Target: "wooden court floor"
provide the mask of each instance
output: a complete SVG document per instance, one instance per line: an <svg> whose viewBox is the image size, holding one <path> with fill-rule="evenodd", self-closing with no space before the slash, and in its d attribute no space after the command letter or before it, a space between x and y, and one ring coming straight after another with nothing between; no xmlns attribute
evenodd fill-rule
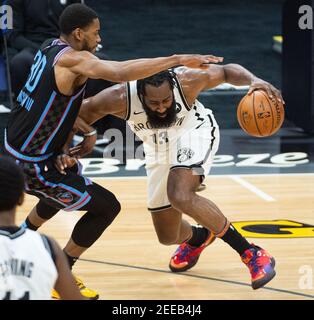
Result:
<svg viewBox="0 0 314 320"><path fill-rule="evenodd" d="M276 277L264 288L255 291L251 289L249 273L235 252L221 240L217 240L202 253L198 263L193 269L181 274L173 274L168 269L169 258L177 246L165 246L158 243L151 220L150 214L146 209L146 178L122 178L93 179L114 192L122 204L122 212L102 236L89 250L85 252L74 268L74 272L83 279L86 285L98 291L102 300L119 300L172 299L176 300L193 299L213 300L220 299L314 299L314 238L248 238L248 240L268 250L276 259ZM201 193L214 201L231 221L272 220L283 219L314 225L314 175L291 175L210 176L206 180L207 189ZM61 246L65 245L74 225L82 214L78 212L70 213L61 211L39 230L56 238ZM17 217L18 223L22 222L30 208L37 202L36 198L27 195L26 200Z"/></svg>

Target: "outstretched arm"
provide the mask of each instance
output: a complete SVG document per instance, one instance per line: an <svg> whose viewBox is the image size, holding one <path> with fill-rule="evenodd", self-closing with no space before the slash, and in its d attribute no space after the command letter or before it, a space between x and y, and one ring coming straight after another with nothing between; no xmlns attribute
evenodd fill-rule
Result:
<svg viewBox="0 0 314 320"><path fill-rule="evenodd" d="M121 83L110 87L103 90L94 96L88 98L83 101L80 110L79 117L83 120L89 125L92 125L93 123L107 115L113 115L123 119L125 119L127 111L127 83Z"/></svg>
<svg viewBox="0 0 314 320"><path fill-rule="evenodd" d="M93 123L109 114L114 115L125 120L127 109L127 85L123 83L105 89L96 95L92 97L85 99L82 104L79 115L74 126L76 131L82 132L84 134L91 131L91 126ZM69 150L69 155L77 157L81 157L91 152L96 141L91 137L85 137L83 141Z"/></svg>
<svg viewBox="0 0 314 320"><path fill-rule="evenodd" d="M121 62L101 60L96 57L92 54L86 51L76 51L70 50L62 55L58 62L58 66L70 69L75 74L94 79L103 79L118 82L128 81L145 78L166 69L179 65L184 65L191 68L197 68L206 69L209 63L217 63L222 61L222 57L216 57L212 55L174 55L167 57L163 57L148 59L142 59L130 60Z"/></svg>
<svg viewBox="0 0 314 320"><path fill-rule="evenodd" d="M185 68L179 68L179 78L183 86L183 89L186 96L191 104L195 100L200 92L217 86L223 83L229 83L233 85L249 85L250 87L248 94L251 94L254 90L261 89L267 92L268 96L272 99L276 99L283 102L283 99L279 90L269 83L257 77L240 65L236 64L229 64L225 65L212 65L206 70L196 70Z"/></svg>

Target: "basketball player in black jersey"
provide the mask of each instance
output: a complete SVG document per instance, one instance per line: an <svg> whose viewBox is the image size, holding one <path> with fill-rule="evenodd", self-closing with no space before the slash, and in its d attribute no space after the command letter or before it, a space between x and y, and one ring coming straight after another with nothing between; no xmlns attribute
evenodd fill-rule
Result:
<svg viewBox="0 0 314 320"><path fill-rule="evenodd" d="M27 217L24 224L29 229L36 230L61 209L66 211L81 210L87 212L75 225L70 239L64 249L71 268L80 255L96 241L111 223L120 211L120 204L112 193L82 176L79 162L71 168L67 167L69 159L63 148L79 112L87 79L102 79L118 82L143 78L174 65L184 65L196 68L207 68L210 62L218 63L223 59L214 56L188 55L180 55L151 59L143 59L120 62L99 60L93 54L101 40L99 34L100 24L96 13L86 5L74 4L67 7L62 14L59 21L61 33L60 39L51 39L44 42L35 56L27 82L19 94L14 108L11 113L5 133L5 150L16 159L26 176L26 192L39 198L39 202ZM95 142L96 131L88 125L81 130L85 137L82 146ZM92 299L97 299L99 294L87 288L77 279L82 294ZM56 169L54 163L56 159L61 162L64 170L60 174Z"/></svg>
<svg viewBox="0 0 314 320"><path fill-rule="evenodd" d="M58 290L62 299L80 300L84 299L77 287L65 256L58 244L51 238L30 230L26 230L16 225L16 208L24 203L24 179L22 170L10 159L6 157L1 157L0 160L0 263L0 300L47 300L51 298L50 292L53 286ZM35 245L38 250L34 252Z"/></svg>

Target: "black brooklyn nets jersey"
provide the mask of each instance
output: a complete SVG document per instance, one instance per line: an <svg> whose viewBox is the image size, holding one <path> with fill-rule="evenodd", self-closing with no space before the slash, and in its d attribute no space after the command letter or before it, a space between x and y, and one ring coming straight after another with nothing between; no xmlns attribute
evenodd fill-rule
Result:
<svg viewBox="0 0 314 320"><path fill-rule="evenodd" d="M69 134L77 117L84 93L85 84L78 88L72 96L66 96L60 93L56 84L54 70L54 66L63 53L72 48L58 39L54 39L45 41L36 55L29 76L25 85L17 97L16 104L10 115L8 125L5 134L5 146L7 151L16 158L22 161L38 162L46 159L55 154L59 153Z"/></svg>

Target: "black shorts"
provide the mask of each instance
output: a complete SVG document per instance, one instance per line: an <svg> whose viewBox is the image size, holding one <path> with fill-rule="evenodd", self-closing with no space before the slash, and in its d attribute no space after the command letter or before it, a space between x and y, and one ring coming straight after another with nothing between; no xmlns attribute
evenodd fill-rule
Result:
<svg viewBox="0 0 314 320"><path fill-rule="evenodd" d="M46 203L55 208L70 211L78 210L86 205L91 199L91 195L87 192L87 187L93 184L91 180L81 175L82 165L79 163L71 168L65 169L66 175L61 174L54 165L54 159L50 159L45 161L36 163L22 162L16 161L22 169L25 175L25 189L26 193L33 195L45 201Z"/></svg>

